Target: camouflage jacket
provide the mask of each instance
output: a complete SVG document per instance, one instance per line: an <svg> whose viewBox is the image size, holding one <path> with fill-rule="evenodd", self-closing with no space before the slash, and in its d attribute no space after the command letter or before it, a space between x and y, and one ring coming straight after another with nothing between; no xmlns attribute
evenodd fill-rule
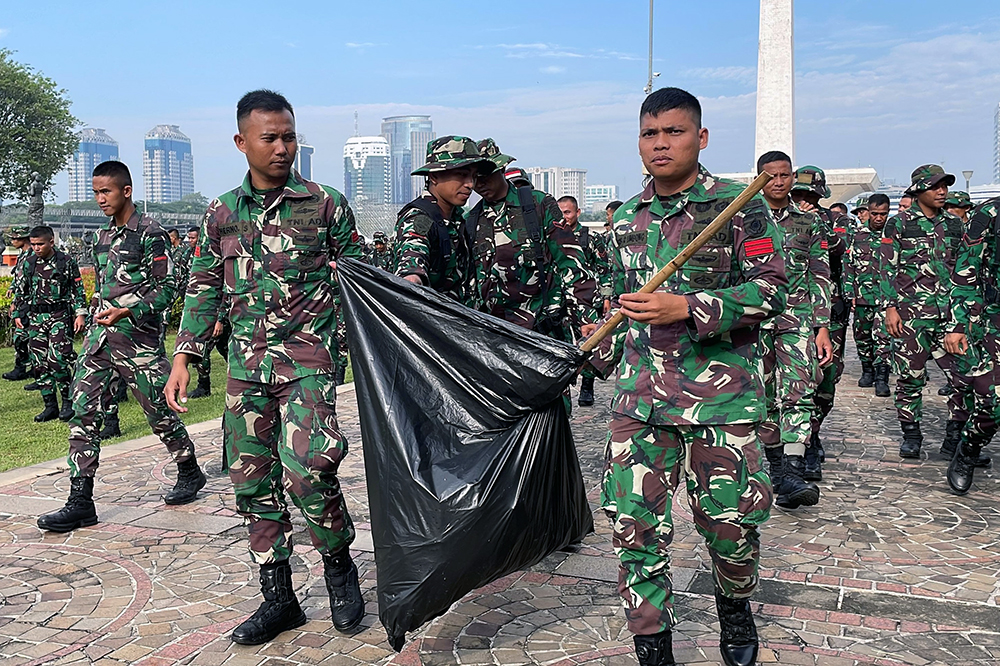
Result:
<svg viewBox="0 0 1000 666"><path fill-rule="evenodd" d="M455 207L450 218L443 220L449 237L434 239L432 229L434 222L430 217L418 208L411 207L403 209L396 225L395 256L396 265L395 272L398 276L418 275L425 285L460 302L467 302L468 291L469 249L462 230L464 219L461 208ZM436 206L438 201L428 192L424 192L420 198ZM442 256L442 249L447 246L447 257Z"/></svg>
<svg viewBox="0 0 1000 666"><path fill-rule="evenodd" d="M32 253L29 248L20 250L11 273L12 278L7 290L6 297L12 299L18 287L18 282L21 278L23 274L23 266Z"/></svg>
<svg viewBox="0 0 1000 666"><path fill-rule="evenodd" d="M846 324L850 316L850 304L844 297L845 266L847 250L847 236L849 220L846 216L839 216L829 209L819 208L816 213L827 232L826 246L830 271L831 290L830 295L830 318L831 324Z"/></svg>
<svg viewBox="0 0 1000 666"><path fill-rule="evenodd" d="M814 328L829 326L832 285L828 254L829 230L816 214L803 212L790 202L786 208L771 212L783 235L782 246L788 283L786 308L773 319L766 322L764 326L778 330L796 330L803 327Z"/></svg>
<svg viewBox="0 0 1000 666"><path fill-rule="evenodd" d="M583 322L594 321L593 308L595 282L584 265L584 257L577 231L564 225L561 212L553 196L537 190L530 191L540 225L542 262L540 267L535 244L530 237L517 188L511 185L504 199L493 203L481 202L470 213L473 222L479 221L474 232L469 306L528 329L538 329L537 325L545 314L560 320L565 314L577 329Z"/></svg>
<svg viewBox="0 0 1000 666"><path fill-rule="evenodd" d="M914 319L948 319L951 288L951 274L954 267L954 252L961 241L963 232L960 219L941 210L933 219L924 215L918 204L914 203L910 209L888 219L884 229L880 250L882 274L881 290L884 307L896 307L898 313L904 321Z"/></svg>
<svg viewBox="0 0 1000 666"><path fill-rule="evenodd" d="M781 246L781 234L761 196L750 201L735 218L659 289L685 296L691 316L686 321L654 326L627 320L596 349L592 364L605 376L614 365L620 363L612 411L640 421L660 425L719 424L762 421L766 412L764 388L759 369L759 324L780 312L785 304L787 283ZM702 168L694 186L661 202L652 183L616 211L610 252L614 287L612 305L617 310L620 294L634 292L683 249L744 189L740 184L717 179Z"/></svg>
<svg viewBox="0 0 1000 666"><path fill-rule="evenodd" d="M881 288L882 274L880 260L880 253L882 230L874 231L866 225L862 225L849 234L847 256L845 268L845 298L855 300L855 305L878 306L881 302Z"/></svg>
<svg viewBox="0 0 1000 666"><path fill-rule="evenodd" d="M111 218L108 224L97 231L92 247L92 258L95 269L95 289L91 304L96 313L111 306L127 308L131 314L114 325L115 330L127 337L154 335L158 339L162 312L171 306L177 295L177 289L168 252L169 242L168 236L157 221L136 210L125 224L120 227ZM93 342L98 341L106 331L104 326L94 326L91 331L96 337Z"/></svg>
<svg viewBox="0 0 1000 666"><path fill-rule="evenodd" d="M366 260L369 264L377 268L387 271L392 272L395 266L394 261L393 252L391 248L387 246L381 253L372 246L370 251Z"/></svg>
<svg viewBox="0 0 1000 666"><path fill-rule="evenodd" d="M193 250L184 239L180 245L170 250L175 278L177 285L180 298L183 298L186 291L190 270L191 261L193 257Z"/></svg>
<svg viewBox="0 0 1000 666"><path fill-rule="evenodd" d="M21 318L26 325L31 317L33 308L60 308L59 312L49 313L63 315L71 312L76 315L84 316L88 313L85 293L79 268L75 259L59 250L55 250L47 260L33 254L24 263L14 296L15 316Z"/></svg>
<svg viewBox="0 0 1000 666"><path fill-rule="evenodd" d="M274 385L307 376L335 372L338 355L333 271L328 263L343 257L360 258L361 252L354 216L344 196L336 190L305 180L292 171L284 187L272 199L252 188L249 173L240 186L214 200L203 217L174 352L203 357L219 314L222 298L231 298L229 317L232 327L229 356L229 374L232 379Z"/></svg>
<svg viewBox="0 0 1000 666"><path fill-rule="evenodd" d="M589 232L589 241L584 251L587 258L587 265L597 284L597 296L595 296L595 308L600 309L603 305L602 300L611 296L611 276L609 252L609 238L607 234L591 228Z"/></svg>
<svg viewBox="0 0 1000 666"><path fill-rule="evenodd" d="M984 202L974 209L970 217L969 227L956 253L952 287L950 296L952 332L968 334L976 340L988 330L993 334L1000 323L1000 283L1000 243L998 221L1000 210L1000 196Z"/></svg>

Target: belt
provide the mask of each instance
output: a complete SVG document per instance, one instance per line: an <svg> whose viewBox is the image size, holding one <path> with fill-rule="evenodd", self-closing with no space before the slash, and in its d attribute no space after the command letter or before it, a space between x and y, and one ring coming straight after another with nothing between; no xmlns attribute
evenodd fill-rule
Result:
<svg viewBox="0 0 1000 666"><path fill-rule="evenodd" d="M34 314L41 313L56 313L69 312L71 309L71 305L68 301L60 303L44 304L34 304L29 307L29 312Z"/></svg>

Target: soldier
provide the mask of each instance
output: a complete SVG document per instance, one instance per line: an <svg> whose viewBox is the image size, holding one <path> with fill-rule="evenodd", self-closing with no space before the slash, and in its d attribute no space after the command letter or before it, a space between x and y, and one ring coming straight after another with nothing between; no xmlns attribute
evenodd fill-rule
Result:
<svg viewBox="0 0 1000 666"><path fill-rule="evenodd" d="M968 193L961 191L950 192L945 202L944 210L948 213L957 217L962 221L964 227L968 227L969 221L969 212L974 206Z"/></svg>
<svg viewBox="0 0 1000 666"><path fill-rule="evenodd" d="M950 316L949 303L954 255L963 233L961 220L943 210L949 187L956 179L937 165L922 165L911 174L911 185L907 192L916 198L910 208L889 219L884 230L881 248L882 288L887 330L897 340L895 357L898 375L895 402L903 436L899 453L902 458L919 458L922 441L920 422L922 418L922 390L926 382L926 362L932 357L950 381L955 359L947 353L943 344ZM962 408L960 396L954 393L949 399L949 421L959 421Z"/></svg>
<svg viewBox="0 0 1000 666"><path fill-rule="evenodd" d="M775 177L763 188L763 196L782 232L788 291L785 311L761 325L761 344L763 352L763 369L767 391L767 417L758 430L770 467L770 475L778 506L789 509L818 504L820 488L804 479L806 450L811 438L811 420L815 407L814 396L819 368L832 362L832 345L829 332L831 282L827 248L828 234L826 227L815 214L799 211L789 196L793 181L791 158L782 151L763 153L757 164L758 173L766 171Z"/></svg>
<svg viewBox="0 0 1000 666"><path fill-rule="evenodd" d="M856 201L851 211L852 214L855 215L859 223L859 228L867 223L870 217L869 204L869 197L859 197Z"/></svg>
<svg viewBox="0 0 1000 666"><path fill-rule="evenodd" d="M211 202L202 224L166 394L171 408L184 413L189 361L205 356L224 296L229 298L232 330L226 405L223 421L225 455L239 513L249 521L249 555L259 567L263 602L254 614L234 629L231 639L238 644L257 645L307 621L293 590L290 562L292 526L283 487L304 516L313 545L322 555L334 627L344 633L358 626L365 613L356 568L348 550L356 535L336 473L348 447L336 421L336 308L332 306L336 259L362 256L354 216L344 196L334 189L304 179L292 169L297 148L294 113L285 97L266 89L246 93L237 105L236 147L246 155L249 171L242 184Z"/></svg>
<svg viewBox="0 0 1000 666"><path fill-rule="evenodd" d="M982 465L982 450L995 435L1000 414L1000 291L998 281L1000 274L1000 197L983 202L973 213L968 229L957 251L950 300L951 308L950 329L944 340L945 349L950 353L963 357L968 356L973 367L967 373L975 394L975 406L972 418L962 433L946 475L948 484L954 492L963 496L972 488L974 467ZM974 353L969 354L970 346Z"/></svg>
<svg viewBox="0 0 1000 666"><path fill-rule="evenodd" d="M220 307L215 326L213 326L212 336L205 353L195 365L197 376L197 386L187 397L193 399L211 396L211 349L220 347L219 340L227 316ZM179 299L183 303L190 275L191 262L198 244L199 236L199 227L192 227L187 230L183 250L177 253L179 265L175 265L180 294ZM226 359L226 354L220 351L221 356Z"/></svg>
<svg viewBox="0 0 1000 666"><path fill-rule="evenodd" d="M822 375L816 389L814 400L816 407L812 421L812 435L805 457L806 467L804 475L805 480L818 481L822 479L821 467L825 454L820 436L821 425L833 407L836 388L844 369L844 352L846 341L846 331L850 315L850 304L844 297L844 273L843 268L848 218L820 206L819 200L831 196L823 170L813 166L804 166L795 171L795 182L791 191L791 198L803 212L814 212L827 225L829 262L832 288L829 332L833 346L833 361L821 368ZM845 212L846 206L841 205Z"/></svg>
<svg viewBox="0 0 1000 666"><path fill-rule="evenodd" d="M411 174L426 176L426 192L405 206L398 214L396 229L396 274L413 283L427 286L460 302L465 302L469 296L470 247L464 234L462 208L471 196L477 174L494 170L494 164L483 157L472 139L460 136L443 136L428 143L426 163Z"/></svg>
<svg viewBox="0 0 1000 666"><path fill-rule="evenodd" d="M393 253L388 241L388 238L385 232L379 231L373 235L373 249L370 260L371 265L383 270L391 272L394 268L393 263Z"/></svg>
<svg viewBox="0 0 1000 666"><path fill-rule="evenodd" d="M55 248L53 230L47 226L37 226L30 231L32 254L26 261L14 292L15 327L26 330L31 363L44 403L44 410L34 417L35 422L44 422L58 418L66 422L74 415L69 392L69 386L76 355L73 345L74 334L83 330L87 311L86 299L78 265L72 257ZM57 393L62 397L62 410L58 408Z"/></svg>
<svg viewBox="0 0 1000 666"><path fill-rule="evenodd" d="M163 393L169 369L160 336L162 312L176 297L167 246L167 235L155 220L138 212L132 201L132 180L127 166L117 161L105 161L93 169L93 194L110 222L98 231L93 246L93 263L95 267L94 322L86 334L72 383L73 409L69 439L70 497L62 510L38 518L39 528L61 533L96 524L98 519L93 501L94 476L99 465L100 441L98 429L104 394L115 371L127 382L153 429L177 463L178 474L175 486L163 499L166 504L183 504L193 501L207 480L196 462L193 444L181 420L168 409Z"/></svg>
<svg viewBox="0 0 1000 666"><path fill-rule="evenodd" d="M901 197L897 205L897 213L906 211L910 208L913 198L909 192L905 192Z"/></svg>
<svg viewBox="0 0 1000 666"><path fill-rule="evenodd" d="M652 295L636 291L693 239L743 190L738 184L717 179L698 163L698 154L709 142L697 98L677 88L664 88L647 96L640 111L639 153L651 178L644 190L617 210L610 252L614 276L613 308L621 307L627 324L601 343L591 363L605 376L618 365L601 501L613 524L613 546L620 559L619 588L641 666L672 664L671 629L675 619L667 549L673 537L672 495L684 477L695 524L706 540L711 555L721 630L720 650L727 666L756 664L758 641L749 601L757 582L759 559L759 525L768 519L772 493L756 431L766 412L764 388L760 381L758 347L760 322L784 309L786 284L779 232L762 200L756 196L719 234Z"/></svg>
<svg viewBox="0 0 1000 666"><path fill-rule="evenodd" d="M180 236L179 231L175 228L171 228L168 232L169 239L171 248L176 249L181 247Z"/></svg>
<svg viewBox="0 0 1000 666"><path fill-rule="evenodd" d="M854 305L853 334L862 368L862 375L858 382L858 387L875 387L875 396L888 397L890 393L888 382L889 372L888 360L891 356L890 340L885 330L881 304L881 284L880 251L882 234L888 215L890 204L888 196L876 192L867 201L865 212L866 223L848 235L847 261L845 265L845 297Z"/></svg>
<svg viewBox="0 0 1000 666"><path fill-rule="evenodd" d="M8 235L11 244L19 251L12 272L12 279L6 296L11 299L10 312L12 319L14 312L13 296L15 287L22 274L24 265L31 253L29 234L29 227L22 225L16 225L9 228ZM13 369L2 375L3 379L11 381L21 381L30 377L29 368L29 359L27 335L25 329L14 326L12 333L12 341L15 351L15 363Z"/></svg>

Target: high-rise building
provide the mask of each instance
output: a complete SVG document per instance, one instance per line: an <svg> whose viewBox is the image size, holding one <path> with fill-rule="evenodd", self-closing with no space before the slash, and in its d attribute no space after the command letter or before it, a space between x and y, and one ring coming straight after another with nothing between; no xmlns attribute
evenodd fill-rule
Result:
<svg viewBox="0 0 1000 666"><path fill-rule="evenodd" d="M389 141L383 137L356 137L349 138L344 147L344 161L345 195L352 205L377 204L391 204L392 194L391 166L392 162Z"/></svg>
<svg viewBox="0 0 1000 666"><path fill-rule="evenodd" d="M1000 184L1000 104L998 104L997 111L995 112L994 143L993 170L993 177L992 182L995 184Z"/></svg>
<svg viewBox="0 0 1000 666"><path fill-rule="evenodd" d="M185 196L194 193L194 170L190 139L180 131L178 125L157 125L145 135L143 162L144 187L146 200L155 203L167 203L179 200Z"/></svg>
<svg viewBox="0 0 1000 666"><path fill-rule="evenodd" d="M617 185L587 185L585 188L585 203L580 205L586 210L592 210L595 205L606 204L619 198L618 194L619 190Z"/></svg>
<svg viewBox="0 0 1000 666"><path fill-rule="evenodd" d="M436 138L430 115L391 116L383 119L380 133L389 143L391 159L391 199L393 203L407 203L416 197L423 190L424 177L413 177L409 174L424 163L427 144Z"/></svg>
<svg viewBox="0 0 1000 666"><path fill-rule="evenodd" d="M80 143L71 160L68 167L69 192L68 201L86 201L92 199L92 176L94 167L101 163L106 161L119 159L118 143L101 128L85 128L79 134Z"/></svg>
<svg viewBox="0 0 1000 666"><path fill-rule="evenodd" d="M577 169L561 167L529 167L524 169L531 179L534 188L545 192L558 199L564 196L574 196L580 205L586 202L586 169Z"/></svg>
<svg viewBox="0 0 1000 666"><path fill-rule="evenodd" d="M308 144L306 138L303 134L297 134L297 151L294 163L294 168L305 180L312 180L312 159L315 151L314 147Z"/></svg>

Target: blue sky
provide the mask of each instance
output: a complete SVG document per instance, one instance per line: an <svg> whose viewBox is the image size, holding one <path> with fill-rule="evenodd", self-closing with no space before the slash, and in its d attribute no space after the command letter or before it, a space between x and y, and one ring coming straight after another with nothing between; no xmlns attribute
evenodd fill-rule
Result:
<svg viewBox="0 0 1000 666"><path fill-rule="evenodd" d="M314 178L343 189L342 150L358 110L361 134L377 134L383 115L431 113L437 133L492 137L523 166L566 166L588 168L588 182L618 184L626 197L638 190L637 115L646 74L648 4L644 0L553 2L324 2L268 3L244 1L145 3L107 1L99 4L75 2L18 3L0 15L0 47L16 50L15 58L37 68L67 90L76 115L84 125L102 127L120 143L122 158L140 175L143 134L157 123L178 124L193 141L197 189L211 197L237 185L246 165L232 143L235 103L244 91L264 86L283 91L295 107L299 129L316 148ZM974 169L973 185L992 180L993 119L1000 97L1000 3L985 1L942 3L917 0L799 0L795 6L796 161L831 168L873 165L884 179L906 180L916 165L936 161L952 172ZM711 143L701 158L710 171L746 171L752 161L758 8L755 0L691 1L657 0L654 24L654 68L662 74L656 83L684 87L702 99ZM56 201L67 198L66 178L56 178Z"/></svg>

